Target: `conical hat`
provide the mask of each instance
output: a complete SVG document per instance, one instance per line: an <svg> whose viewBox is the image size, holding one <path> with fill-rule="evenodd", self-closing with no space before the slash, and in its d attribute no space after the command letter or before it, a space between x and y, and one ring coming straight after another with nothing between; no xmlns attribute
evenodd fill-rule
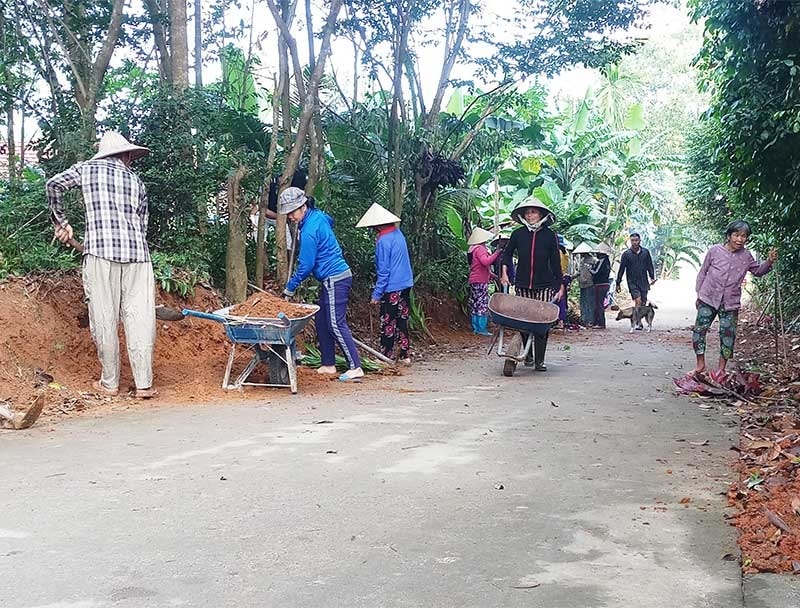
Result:
<svg viewBox="0 0 800 608"><path fill-rule="evenodd" d="M545 219L549 216L553 217L544 223L545 227L553 222L554 216L553 212L536 198L532 197L526 199L521 202L512 210L511 215L514 220L522 225L523 221L524 209L529 208L537 208L541 210Z"/></svg>
<svg viewBox="0 0 800 608"><path fill-rule="evenodd" d="M105 158L131 151L132 161L150 153L150 149L130 143L126 138L116 131L109 131L104 134L99 143L98 148L98 152L92 158L93 160Z"/></svg>
<svg viewBox="0 0 800 608"><path fill-rule="evenodd" d="M597 247L587 242L582 242L573 250L572 254L587 254L594 253L597 251Z"/></svg>
<svg viewBox="0 0 800 608"><path fill-rule="evenodd" d="M484 229L478 227L473 230L467 242L468 246L476 245L488 242L494 239L494 234Z"/></svg>
<svg viewBox="0 0 800 608"><path fill-rule="evenodd" d="M614 255L615 251L614 249L604 242L603 242L599 244L597 248L597 252L600 253L608 255Z"/></svg>
<svg viewBox="0 0 800 608"><path fill-rule="evenodd" d="M362 217L356 225L357 228L373 227L394 224L401 222L401 219L377 203L373 203L366 213Z"/></svg>

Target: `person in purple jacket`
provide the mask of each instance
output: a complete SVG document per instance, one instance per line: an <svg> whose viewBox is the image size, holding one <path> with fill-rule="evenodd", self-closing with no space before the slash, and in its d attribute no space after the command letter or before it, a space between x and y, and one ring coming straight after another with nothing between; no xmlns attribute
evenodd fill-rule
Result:
<svg viewBox="0 0 800 608"><path fill-rule="evenodd" d="M338 378L342 381L353 380L364 376L356 345L346 320L346 313L352 282L352 274L333 231L333 219L322 211L309 205L311 201L300 188L289 187L280 194L278 212L287 215L288 220L298 225L298 238L300 246L297 269L289 280L283 293L286 298L293 297L297 288L308 276L313 275L321 284L319 303L320 309L315 316L316 333L319 340L322 366L316 370L322 374L336 374L335 347L338 343L350 368Z"/></svg>
<svg viewBox="0 0 800 608"><path fill-rule="evenodd" d="M376 232L376 255L375 259L377 278L371 298L371 305L380 305L381 337L381 350L386 357L393 358L397 349L397 360L403 364L410 364L410 339L408 325L410 310L410 295L413 284L413 274L406 240L403 234L397 226L401 219L375 202L357 223L358 228L373 228Z"/></svg>
<svg viewBox="0 0 800 608"><path fill-rule="evenodd" d="M767 260L759 264L745 245L751 234L750 226L744 221L738 220L733 222L727 227L725 243L712 246L707 253L696 280L697 302L696 300L697 316L692 336L692 341L696 359L696 367L690 374L698 374L705 371L706 335L715 317L719 317L720 350L719 371L725 370L727 363L733 356L739 310L741 306L741 285L748 271L757 277L769 273L779 254L774 248L769 251Z"/></svg>

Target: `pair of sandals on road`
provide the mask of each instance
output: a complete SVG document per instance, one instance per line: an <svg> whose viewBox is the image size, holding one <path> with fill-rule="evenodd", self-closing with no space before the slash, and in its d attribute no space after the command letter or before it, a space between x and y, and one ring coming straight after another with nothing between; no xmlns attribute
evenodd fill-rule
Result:
<svg viewBox="0 0 800 608"><path fill-rule="evenodd" d="M149 387L151 388L141 389L134 388L128 391L130 395L137 399L149 399L159 396L158 390L153 387ZM109 396L117 396L119 393L119 389L111 389L102 384L103 383L99 380L93 382L93 387L98 393Z"/></svg>

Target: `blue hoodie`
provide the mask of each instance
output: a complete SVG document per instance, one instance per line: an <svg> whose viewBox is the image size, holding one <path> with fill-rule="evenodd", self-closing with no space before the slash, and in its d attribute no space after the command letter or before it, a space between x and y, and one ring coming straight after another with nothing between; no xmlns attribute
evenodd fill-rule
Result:
<svg viewBox="0 0 800 608"><path fill-rule="evenodd" d="M379 235L376 244L376 261L377 281L371 298L378 301L385 293L390 292L400 291L413 286L413 275L406 240L401 230L397 228Z"/></svg>
<svg viewBox="0 0 800 608"><path fill-rule="evenodd" d="M300 251L297 270L287 283L286 292L293 294L300 284L304 280L311 274L319 281L342 273L350 269L344 258L341 248L332 230L333 219L322 211L315 208L309 208L299 225Z"/></svg>

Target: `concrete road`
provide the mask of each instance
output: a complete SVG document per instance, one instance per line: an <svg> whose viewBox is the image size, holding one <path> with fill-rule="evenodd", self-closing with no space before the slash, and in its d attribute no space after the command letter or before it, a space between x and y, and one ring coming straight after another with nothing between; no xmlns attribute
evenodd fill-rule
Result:
<svg viewBox="0 0 800 608"><path fill-rule="evenodd" d="M604 332L583 332L553 340L546 375L522 368L513 379L500 376L501 359L465 354L423 364L403 378L363 382L351 396L309 402L298 396L266 405L257 401L224 405L164 407L0 434L0 606L12 608L319 607L695 607L742 607L742 589L738 563L721 559L736 552L735 531L725 523L726 455L736 436L735 418L672 395L670 377L686 370L692 356L676 328L669 333L657 317L654 333L627 335L620 324ZM663 318L685 326L685 311L664 311Z"/></svg>

